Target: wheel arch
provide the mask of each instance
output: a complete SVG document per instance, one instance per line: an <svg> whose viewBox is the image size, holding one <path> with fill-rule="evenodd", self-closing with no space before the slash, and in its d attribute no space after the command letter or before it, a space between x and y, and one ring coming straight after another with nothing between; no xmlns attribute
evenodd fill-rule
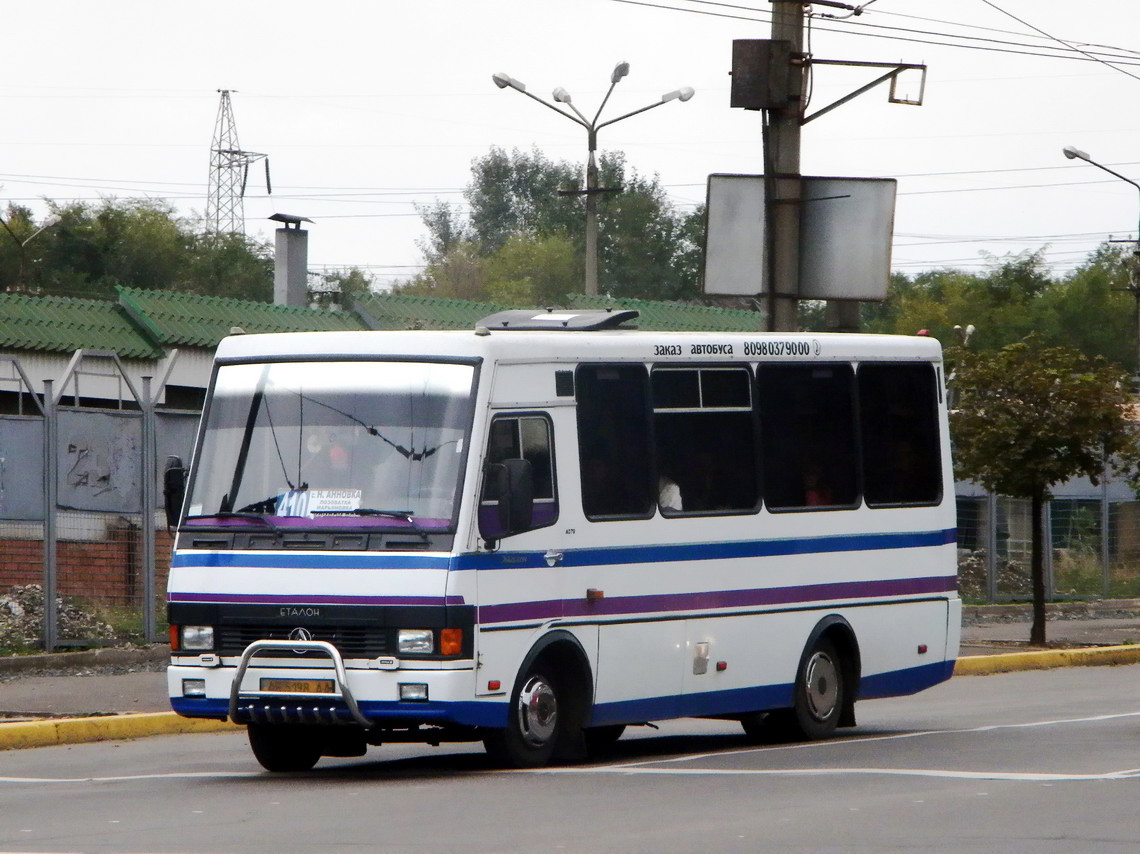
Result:
<svg viewBox="0 0 1140 854"><path fill-rule="evenodd" d="M825 638L833 644L841 659L840 664L847 689L844 698L839 723L839 727L851 727L856 725L854 709L855 702L860 693L861 665L861 655L857 637L849 622L840 614L830 614L819 621L809 635L800 658L798 673L802 668L818 640Z"/></svg>
<svg viewBox="0 0 1140 854"><path fill-rule="evenodd" d="M568 710L576 726L581 727L587 723L593 701L593 675L588 656L579 639L567 630L556 629L545 634L536 641L523 659L516 676L516 683L540 663L551 668L568 687L571 704Z"/></svg>

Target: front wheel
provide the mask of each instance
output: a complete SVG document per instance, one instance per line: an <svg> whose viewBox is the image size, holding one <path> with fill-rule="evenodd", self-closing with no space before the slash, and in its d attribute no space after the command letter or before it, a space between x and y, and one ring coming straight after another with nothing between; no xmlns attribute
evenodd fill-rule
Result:
<svg viewBox="0 0 1140 854"><path fill-rule="evenodd" d="M251 723L247 727L250 746L259 763L268 771L280 773L300 772L310 770L317 762L322 754L320 739L309 728L300 726L259 724Z"/></svg>
<svg viewBox="0 0 1140 854"><path fill-rule="evenodd" d="M504 729L491 731L484 739L485 749L495 760L510 767L519 768L541 767L549 762L556 749L564 727L563 710L565 703L558 681L537 667L532 667L520 681L512 694L507 725Z"/></svg>

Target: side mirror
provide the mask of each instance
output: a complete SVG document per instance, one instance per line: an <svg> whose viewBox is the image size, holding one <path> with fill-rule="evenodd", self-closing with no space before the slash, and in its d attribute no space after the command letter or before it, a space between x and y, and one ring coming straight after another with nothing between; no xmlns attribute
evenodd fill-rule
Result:
<svg viewBox="0 0 1140 854"><path fill-rule="evenodd" d="M180 457L172 455L167 457L163 479L163 489L165 513L168 527L173 528L178 524L185 497L186 479L186 470Z"/></svg>
<svg viewBox="0 0 1140 854"><path fill-rule="evenodd" d="M479 515L480 534L484 540L494 541L531 529L534 504L534 488L533 469L531 463L524 459L507 459L500 462L486 465L484 472L483 500Z"/></svg>

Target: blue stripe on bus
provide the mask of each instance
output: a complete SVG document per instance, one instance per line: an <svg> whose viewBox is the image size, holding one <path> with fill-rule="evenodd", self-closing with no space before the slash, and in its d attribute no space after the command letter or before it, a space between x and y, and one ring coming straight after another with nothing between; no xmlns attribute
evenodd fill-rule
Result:
<svg viewBox="0 0 1140 854"><path fill-rule="evenodd" d="M860 681L858 700L903 696L919 692L951 678L956 662L952 659L906 669L863 677Z"/></svg>
<svg viewBox="0 0 1140 854"><path fill-rule="evenodd" d="M956 527L932 531L861 534L732 542L714 542L573 549L564 550L560 566L567 567L731 559L931 547L956 543ZM473 570L548 568L543 551L478 553L449 556L419 556L360 553L347 554L302 552L253 553L239 551L179 551L174 554L172 568L434 569Z"/></svg>
<svg viewBox="0 0 1140 854"><path fill-rule="evenodd" d="M688 717L741 714L790 707L793 701L793 685L788 683L717 691L700 692L597 704L593 706L589 725L627 724ZM477 702L473 701L416 703L360 701L358 705L363 715L379 723L392 722L452 723L469 726L502 727L506 725L509 705L506 701ZM860 681L857 700L910 695L951 678L955 662L948 660L864 677ZM171 699L172 709L182 717L225 718L228 713L228 699L192 699L176 697Z"/></svg>
<svg viewBox="0 0 1140 854"><path fill-rule="evenodd" d="M469 726L502 727L506 726L508 705L505 701L484 702L462 701L448 703L440 702L414 703L394 701L358 701L358 707L364 716L379 723L449 723ZM196 718L227 719L229 699L171 697L171 707L174 712L185 717ZM347 706L340 705L340 709L348 716ZM300 695L299 700L306 699Z"/></svg>
<svg viewBox="0 0 1140 854"><path fill-rule="evenodd" d="M446 570L451 566L452 558L445 556L408 556L379 554L345 554L302 552L252 553L240 551L175 551L171 568L261 568L284 569L427 569Z"/></svg>
<svg viewBox="0 0 1140 854"><path fill-rule="evenodd" d="M574 549L563 550L559 567L573 567L617 564L621 565L819 554L845 552L904 549L941 546L956 543L956 527L931 531L840 535L833 536L729 542L713 542ZM527 552L519 551L459 555L452 566L454 570L477 570L548 568L543 551Z"/></svg>

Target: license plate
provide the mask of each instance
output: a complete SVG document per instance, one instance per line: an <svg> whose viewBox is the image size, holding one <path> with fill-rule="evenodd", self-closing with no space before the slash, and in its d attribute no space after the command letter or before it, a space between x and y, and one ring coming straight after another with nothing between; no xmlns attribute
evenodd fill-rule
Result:
<svg viewBox="0 0 1140 854"><path fill-rule="evenodd" d="M266 691L297 694L334 694L334 681L313 679L305 680L270 678L262 678L260 682L261 690Z"/></svg>

